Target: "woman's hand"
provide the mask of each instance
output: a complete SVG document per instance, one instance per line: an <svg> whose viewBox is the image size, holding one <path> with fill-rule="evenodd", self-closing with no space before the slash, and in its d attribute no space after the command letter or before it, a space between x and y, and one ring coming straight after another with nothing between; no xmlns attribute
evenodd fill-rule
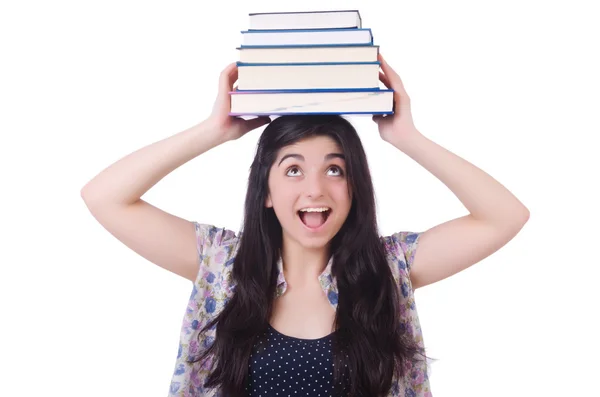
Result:
<svg viewBox="0 0 600 397"><path fill-rule="evenodd" d="M228 65L220 74L219 83L218 94L214 103L212 112L208 119L209 124L219 134L223 141L235 140L252 130L269 123L271 121L269 117L260 117L246 120L229 115L231 107L230 91L232 91L234 84L238 78L238 70L235 62Z"/></svg>
<svg viewBox="0 0 600 397"><path fill-rule="evenodd" d="M385 141L399 147L405 139L407 140L416 135L420 134L413 122L411 111L410 99L404 88L403 84L399 76L384 59L380 53L377 58L381 64L381 68L383 72L379 73L380 80L386 87L394 90L394 114L388 115L377 115L373 116L373 120L377 123L381 138Z"/></svg>

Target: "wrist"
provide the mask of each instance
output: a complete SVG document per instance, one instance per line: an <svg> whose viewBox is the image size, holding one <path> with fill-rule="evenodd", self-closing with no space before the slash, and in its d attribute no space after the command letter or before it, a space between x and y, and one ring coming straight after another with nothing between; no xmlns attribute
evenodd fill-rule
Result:
<svg viewBox="0 0 600 397"><path fill-rule="evenodd" d="M388 142L398 149L405 153L409 152L413 148L421 144L426 137L422 133L416 129L412 129L414 130L404 132L398 137L392 139Z"/></svg>
<svg viewBox="0 0 600 397"><path fill-rule="evenodd" d="M226 136L218 126L218 125L208 118L198 123L189 129L193 137L195 147L210 148L218 146L228 141Z"/></svg>
<svg viewBox="0 0 600 397"><path fill-rule="evenodd" d="M223 124L214 119L210 117L195 125L195 128L199 130L199 135L200 135L213 142L217 144L225 143L231 139L228 137L227 128Z"/></svg>

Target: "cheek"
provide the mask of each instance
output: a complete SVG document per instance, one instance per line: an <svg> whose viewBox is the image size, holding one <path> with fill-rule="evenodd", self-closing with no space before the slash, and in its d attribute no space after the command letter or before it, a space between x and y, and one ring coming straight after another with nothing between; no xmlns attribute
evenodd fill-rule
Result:
<svg viewBox="0 0 600 397"><path fill-rule="evenodd" d="M331 191L332 196L339 205L344 205L349 208L351 201L351 197L347 184L343 183L345 184L340 184L334 187Z"/></svg>
<svg viewBox="0 0 600 397"><path fill-rule="evenodd" d="M275 193L271 195L272 202L275 210L278 215L284 217L292 215L293 210L295 202L294 201L294 192L290 189L280 189Z"/></svg>

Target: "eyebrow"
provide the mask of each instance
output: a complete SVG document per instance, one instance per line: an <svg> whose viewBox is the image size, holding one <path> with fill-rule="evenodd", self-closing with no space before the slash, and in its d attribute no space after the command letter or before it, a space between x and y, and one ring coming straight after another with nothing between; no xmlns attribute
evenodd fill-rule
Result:
<svg viewBox="0 0 600 397"><path fill-rule="evenodd" d="M292 153L284 155L278 164L278 167L285 159L290 158L294 158L298 159L302 161L305 161L305 159L302 155L294 153ZM341 153L329 153L324 157L324 161L327 161L334 158L339 158L345 161L345 156Z"/></svg>

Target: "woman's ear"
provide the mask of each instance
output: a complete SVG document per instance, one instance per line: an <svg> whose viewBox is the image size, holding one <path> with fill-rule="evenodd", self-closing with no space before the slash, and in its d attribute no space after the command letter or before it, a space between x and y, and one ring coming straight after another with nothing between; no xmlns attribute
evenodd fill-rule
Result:
<svg viewBox="0 0 600 397"><path fill-rule="evenodd" d="M272 207L272 202L270 196L270 194L269 194L266 199L265 203L265 207L270 208Z"/></svg>

